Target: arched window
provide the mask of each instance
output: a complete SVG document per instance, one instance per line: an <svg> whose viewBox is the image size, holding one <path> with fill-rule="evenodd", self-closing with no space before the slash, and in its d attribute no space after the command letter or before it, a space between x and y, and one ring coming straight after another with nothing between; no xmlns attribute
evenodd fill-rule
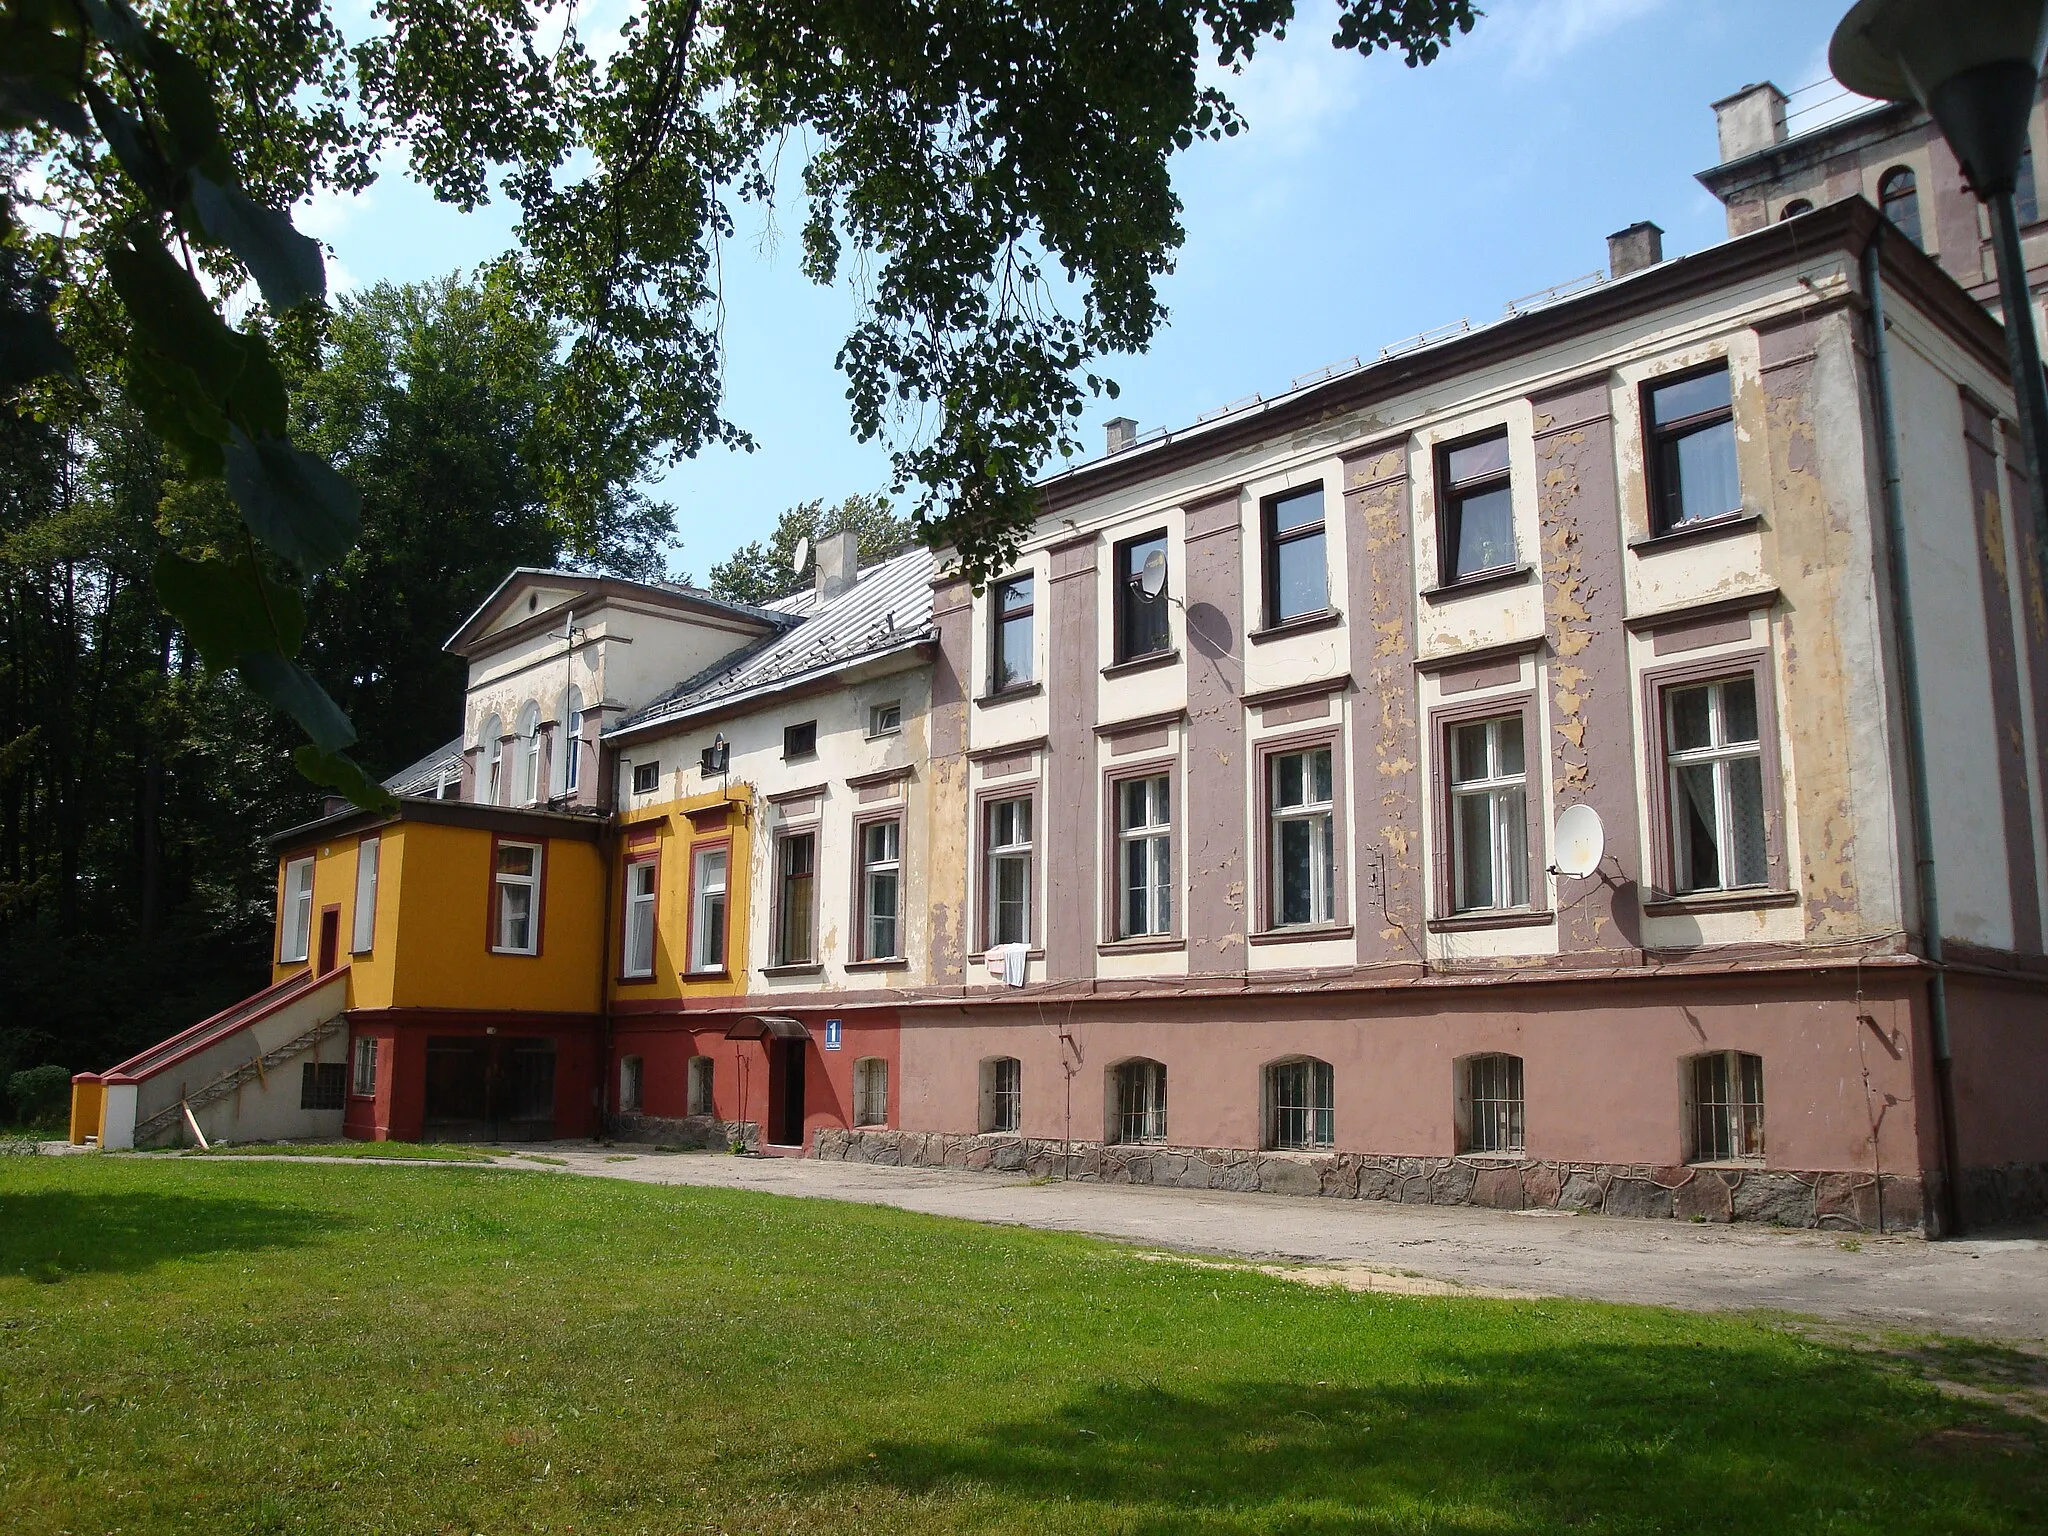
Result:
<svg viewBox="0 0 2048 1536"><path fill-rule="evenodd" d="M1801 198L1792 200L1785 204L1779 215L1779 221L1785 221L1812 212L1814 204L1809 200Z"/></svg>
<svg viewBox="0 0 2048 1536"><path fill-rule="evenodd" d="M642 1109L643 1077L643 1058L636 1055L622 1057L620 1064L619 1108L622 1114L640 1114Z"/></svg>
<svg viewBox="0 0 2048 1536"><path fill-rule="evenodd" d="M1021 1092L1021 1064L1016 1058L985 1058L980 1064L980 1102L979 1129L983 1132L1015 1133L1020 1127Z"/></svg>
<svg viewBox="0 0 2048 1536"><path fill-rule="evenodd" d="M888 1064L884 1059L871 1057L856 1060L854 1074L855 1126L881 1126L887 1124Z"/></svg>
<svg viewBox="0 0 2048 1536"><path fill-rule="evenodd" d="M1127 1144L1165 1143L1167 1139L1167 1086L1165 1066L1159 1061L1140 1058L1119 1063L1110 1070L1106 1141Z"/></svg>
<svg viewBox="0 0 2048 1536"><path fill-rule="evenodd" d="M579 689L571 684L564 698L563 718L565 722L561 750L557 755L559 765L555 770L555 793L573 796L579 789L582 751L583 699Z"/></svg>
<svg viewBox="0 0 2048 1536"><path fill-rule="evenodd" d="M1879 189L1880 209L1887 219L1918 247L1924 248L1916 179L1911 169L1901 166L1886 171L1880 180Z"/></svg>
<svg viewBox="0 0 2048 1536"><path fill-rule="evenodd" d="M494 715L486 720L479 734L478 745L487 766L479 778L477 799L483 803L495 804L499 801L502 782L502 726L498 716Z"/></svg>
<svg viewBox="0 0 2048 1536"><path fill-rule="evenodd" d="M517 803L530 804L538 800L541 786L540 767L542 740L539 731L538 705L530 701L521 712L517 732L517 745L519 772Z"/></svg>
<svg viewBox="0 0 2048 1536"><path fill-rule="evenodd" d="M1264 1068L1264 1146L1277 1150L1303 1150L1329 1148L1334 1140L1333 1083L1335 1074L1329 1062L1303 1057L1271 1063Z"/></svg>
<svg viewBox="0 0 2048 1536"><path fill-rule="evenodd" d="M1724 1050L1692 1057L1687 1070L1689 1147L1688 1162L1761 1161L1764 1155L1763 1065L1758 1055Z"/></svg>
<svg viewBox="0 0 2048 1536"><path fill-rule="evenodd" d="M715 1114L714 1099L714 1060L707 1056L694 1056L688 1061L687 1084L687 1114L694 1116L710 1116Z"/></svg>
<svg viewBox="0 0 2048 1536"><path fill-rule="evenodd" d="M2040 217L2038 193L2035 177L2031 138L2023 143L2017 171L2014 195L2016 216L2022 225L2037 223Z"/></svg>
<svg viewBox="0 0 2048 1536"><path fill-rule="evenodd" d="M1518 1056L1490 1053L1463 1058L1457 1063L1458 1085L1457 1119L1459 1151L1481 1153L1520 1153L1525 1149L1523 1060Z"/></svg>

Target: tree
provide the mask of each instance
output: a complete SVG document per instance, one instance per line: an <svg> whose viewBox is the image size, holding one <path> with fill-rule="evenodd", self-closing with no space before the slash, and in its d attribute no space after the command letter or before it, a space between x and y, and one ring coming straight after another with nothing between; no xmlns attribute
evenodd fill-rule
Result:
<svg viewBox="0 0 2048 1536"><path fill-rule="evenodd" d="M795 570L795 551L800 538L814 547L820 538L849 529L857 534L860 561L867 565L908 548L917 534L911 522L892 513L888 500L878 495L855 493L828 509L821 498L808 501L783 511L768 542L750 541L712 569L709 588L716 595L736 602L762 604L801 590L812 578Z"/></svg>

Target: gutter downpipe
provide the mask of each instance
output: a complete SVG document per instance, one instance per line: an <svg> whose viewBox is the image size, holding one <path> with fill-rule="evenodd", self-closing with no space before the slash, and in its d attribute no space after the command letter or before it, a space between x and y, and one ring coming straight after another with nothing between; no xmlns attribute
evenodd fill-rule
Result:
<svg viewBox="0 0 2048 1536"><path fill-rule="evenodd" d="M1942 1166L1941 1214L1946 1236L1962 1234L1954 1087L1938 882L1934 855L1925 728L1906 546L1906 531L1879 251L1885 224L1879 222L1864 249L1861 268L1870 303L1869 313L1879 421L1879 446L1888 552L1888 573L1897 631L1908 761L1908 793L1923 946L1929 966L1928 1006Z"/></svg>

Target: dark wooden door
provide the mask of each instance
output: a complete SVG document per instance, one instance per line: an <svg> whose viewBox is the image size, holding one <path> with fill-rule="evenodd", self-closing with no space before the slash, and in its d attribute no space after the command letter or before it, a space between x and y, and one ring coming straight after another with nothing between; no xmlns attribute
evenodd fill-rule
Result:
<svg viewBox="0 0 2048 1536"><path fill-rule="evenodd" d="M772 1043L769 1141L778 1146L801 1146L804 1139L805 1105L805 1040L776 1039Z"/></svg>
<svg viewBox="0 0 2048 1536"><path fill-rule="evenodd" d="M340 912L338 907L326 907L321 914L317 975L324 975L334 970L338 962L338 944Z"/></svg>

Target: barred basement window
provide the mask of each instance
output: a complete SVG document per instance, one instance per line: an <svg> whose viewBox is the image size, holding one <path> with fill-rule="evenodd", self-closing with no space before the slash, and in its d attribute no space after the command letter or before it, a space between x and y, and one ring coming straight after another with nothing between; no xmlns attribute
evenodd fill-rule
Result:
<svg viewBox="0 0 2048 1536"><path fill-rule="evenodd" d="M638 1114L642 1111L644 1066L643 1057L635 1055L622 1058L620 1066L619 1108L621 1113Z"/></svg>
<svg viewBox="0 0 2048 1536"><path fill-rule="evenodd" d="M1021 1101L1021 1064L1016 1058L985 1059L981 1064L981 1109L979 1127L981 1131L1014 1133L1019 1129Z"/></svg>
<svg viewBox="0 0 2048 1536"><path fill-rule="evenodd" d="M1300 1150L1331 1147L1334 1141L1333 1068L1329 1063L1310 1057L1270 1064L1265 1070L1267 1131L1266 1144L1271 1149Z"/></svg>
<svg viewBox="0 0 2048 1536"><path fill-rule="evenodd" d="M1155 1060L1137 1059L1118 1064L1113 1075L1114 1102L1111 1140L1123 1143L1164 1143L1167 1139L1167 1116L1166 1067Z"/></svg>
<svg viewBox="0 0 2048 1536"><path fill-rule="evenodd" d="M697 1056L689 1059L687 1075L687 1114L694 1116L710 1116L715 1114L714 1101L714 1061L711 1057Z"/></svg>
<svg viewBox="0 0 2048 1536"><path fill-rule="evenodd" d="M887 1124L888 1064L881 1058L863 1058L854 1063L855 1126L881 1126Z"/></svg>
<svg viewBox="0 0 2048 1536"><path fill-rule="evenodd" d="M1467 1058L1463 1065L1466 1118L1460 1151L1482 1153L1518 1153L1524 1151L1524 1076L1522 1059L1513 1055L1487 1054Z"/></svg>
<svg viewBox="0 0 2048 1536"><path fill-rule="evenodd" d="M1691 1137L1690 1162L1761 1160L1764 1155L1763 1065L1760 1056L1730 1051L1692 1057L1689 1075Z"/></svg>
<svg viewBox="0 0 2048 1536"><path fill-rule="evenodd" d="M348 1076L345 1062L307 1063L303 1065L300 1108L304 1110L338 1110L343 1109Z"/></svg>

